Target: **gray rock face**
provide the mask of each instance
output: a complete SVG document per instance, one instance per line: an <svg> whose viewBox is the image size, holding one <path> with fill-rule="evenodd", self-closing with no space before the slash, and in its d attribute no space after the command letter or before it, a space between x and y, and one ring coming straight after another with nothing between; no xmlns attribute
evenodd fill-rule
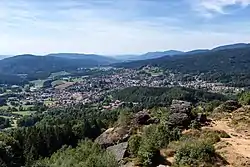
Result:
<svg viewBox="0 0 250 167"><path fill-rule="evenodd" d="M139 125L144 125L149 124L149 122L150 118L151 118L149 113L147 111L143 110L144 111L141 111L135 114L133 121L134 124Z"/></svg>
<svg viewBox="0 0 250 167"><path fill-rule="evenodd" d="M118 162L120 162L125 156L128 146L128 142L123 142L125 143L121 143L113 146L108 147L107 150L114 154L115 157Z"/></svg>
<svg viewBox="0 0 250 167"><path fill-rule="evenodd" d="M201 123L206 123L208 120L206 115L201 113L198 113L196 120Z"/></svg>
<svg viewBox="0 0 250 167"><path fill-rule="evenodd" d="M174 113L170 115L169 118L168 122L170 123L168 124L172 126L185 127L183 128L188 127L189 123L190 125L191 119L186 113Z"/></svg>
<svg viewBox="0 0 250 167"><path fill-rule="evenodd" d="M174 100L173 99L172 104L170 107L170 114L177 113L185 113L189 115L191 112L191 108L192 106L190 102L182 101L178 100Z"/></svg>
<svg viewBox="0 0 250 167"><path fill-rule="evenodd" d="M171 107L170 105L170 110L169 121L168 121L170 126L176 126L186 128L190 124L191 120L191 107L192 107L190 102L183 101L177 100L173 100Z"/></svg>
<svg viewBox="0 0 250 167"><path fill-rule="evenodd" d="M116 144L122 142L126 141L129 137L130 135L130 131L129 127L118 127L114 128L111 128L102 133L95 141L97 143L104 147L108 147Z"/></svg>

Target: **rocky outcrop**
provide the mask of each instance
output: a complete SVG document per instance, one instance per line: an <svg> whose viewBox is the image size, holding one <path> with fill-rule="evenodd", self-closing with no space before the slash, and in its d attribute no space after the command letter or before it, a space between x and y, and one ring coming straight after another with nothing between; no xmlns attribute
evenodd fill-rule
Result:
<svg viewBox="0 0 250 167"><path fill-rule="evenodd" d="M125 143L121 143L113 146L111 146L106 149L111 152L111 154L112 152L118 162L122 162L120 161L125 157L127 150L128 146L128 142L123 142Z"/></svg>
<svg viewBox="0 0 250 167"><path fill-rule="evenodd" d="M135 114L135 115L132 122L134 122L131 124L140 125L146 125L150 123L150 119L151 119L150 115L146 110L142 110L144 111L141 111Z"/></svg>
<svg viewBox="0 0 250 167"><path fill-rule="evenodd" d="M156 123L159 123L159 119L153 118L152 118L147 110L143 110L135 114L131 121L131 122L128 123L128 125L119 127L111 128L102 133L95 141L97 143L106 148L107 147L115 145L122 142L126 142L130 136L132 131L136 128L140 126L145 125Z"/></svg>
<svg viewBox="0 0 250 167"><path fill-rule="evenodd" d="M215 109L215 112L232 112L236 110L241 107L241 103L240 105L237 101L231 100L229 100L225 102Z"/></svg>
<svg viewBox="0 0 250 167"><path fill-rule="evenodd" d="M206 123L208 120L206 114L200 113L199 112L196 118L196 121L202 124Z"/></svg>
<svg viewBox="0 0 250 167"><path fill-rule="evenodd" d="M179 113L184 113L188 115L192 112L191 111L192 106L190 102L177 100L173 100L171 105L170 108L170 114Z"/></svg>
<svg viewBox="0 0 250 167"><path fill-rule="evenodd" d="M117 127L115 128L111 128L102 133L95 141L97 143L106 148L107 147L114 145L121 142L127 141L130 135L130 128L128 127Z"/></svg>
<svg viewBox="0 0 250 167"><path fill-rule="evenodd" d="M177 100L173 100L172 105L170 107L170 113L168 122L170 126L176 127L186 128L188 127L190 123L192 118L191 117L191 110L192 106L190 102L183 101Z"/></svg>

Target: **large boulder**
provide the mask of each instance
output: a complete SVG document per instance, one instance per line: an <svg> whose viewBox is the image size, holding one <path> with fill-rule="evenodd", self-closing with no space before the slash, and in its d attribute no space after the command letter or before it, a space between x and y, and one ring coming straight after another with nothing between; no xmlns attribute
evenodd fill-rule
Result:
<svg viewBox="0 0 250 167"><path fill-rule="evenodd" d="M133 124L138 125L146 125L151 123L151 118L149 113L145 110L144 110L142 111L141 111L135 114L133 120Z"/></svg>
<svg viewBox="0 0 250 167"><path fill-rule="evenodd" d="M196 118L196 121L203 124L207 122L208 120L206 114L200 113L199 112Z"/></svg>
<svg viewBox="0 0 250 167"><path fill-rule="evenodd" d="M127 141L130 135L130 128L128 127L118 127L114 128L111 128L102 133L99 137L96 138L95 142L106 148L107 147L114 145L121 142Z"/></svg>
<svg viewBox="0 0 250 167"><path fill-rule="evenodd" d="M168 124L173 127L187 128L191 122L191 118L185 113L174 113L170 115L169 114Z"/></svg>
<svg viewBox="0 0 250 167"><path fill-rule="evenodd" d="M175 127L187 128L189 125L192 119L192 115L191 112L192 106L190 102L182 101L178 100L174 100L173 99L172 104L170 107L170 113L168 122L170 126Z"/></svg>
<svg viewBox="0 0 250 167"><path fill-rule="evenodd" d="M125 143L121 143L113 146L108 147L107 150L111 152L115 157L117 161L117 162L121 162L121 160L125 157L127 150L128 146L128 142L123 142Z"/></svg>
<svg viewBox="0 0 250 167"><path fill-rule="evenodd" d="M184 113L189 115L191 112L192 106L190 102L178 100L173 100L171 105L170 108L170 114L177 113Z"/></svg>

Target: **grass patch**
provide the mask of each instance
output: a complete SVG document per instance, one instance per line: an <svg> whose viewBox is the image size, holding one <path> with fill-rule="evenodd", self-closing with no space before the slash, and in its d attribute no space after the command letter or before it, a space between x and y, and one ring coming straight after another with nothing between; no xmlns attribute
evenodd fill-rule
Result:
<svg viewBox="0 0 250 167"><path fill-rule="evenodd" d="M28 116L36 112L34 111L19 111L17 112L12 112L13 114L17 114L23 116Z"/></svg>
<svg viewBox="0 0 250 167"><path fill-rule="evenodd" d="M54 87L61 85L65 83L65 81L61 80L58 80L54 81L51 83L53 88Z"/></svg>
<svg viewBox="0 0 250 167"><path fill-rule="evenodd" d="M1 105L0 110L6 110L10 107L6 105L7 106L2 106Z"/></svg>
<svg viewBox="0 0 250 167"><path fill-rule="evenodd" d="M47 80L35 80L30 82L35 85L36 88L42 88L44 84L44 82Z"/></svg>
<svg viewBox="0 0 250 167"><path fill-rule="evenodd" d="M65 76L71 74L65 71L59 71L61 72L56 72L51 74L49 77L50 78L52 78L60 76Z"/></svg>
<svg viewBox="0 0 250 167"><path fill-rule="evenodd" d="M190 165L191 166L199 166L201 165L206 166L214 164L214 162L216 159L216 155L214 146L211 143L204 140L200 140L202 141L189 141L182 143L179 149L177 150L175 158L175 163L180 166Z"/></svg>
<svg viewBox="0 0 250 167"><path fill-rule="evenodd" d="M11 117L10 116L6 116L0 115L0 117L7 119L11 119Z"/></svg>

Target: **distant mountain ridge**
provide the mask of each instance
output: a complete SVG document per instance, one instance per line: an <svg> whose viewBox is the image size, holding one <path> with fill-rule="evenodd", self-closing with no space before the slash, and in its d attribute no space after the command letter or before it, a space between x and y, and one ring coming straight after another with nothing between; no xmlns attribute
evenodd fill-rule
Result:
<svg viewBox="0 0 250 167"><path fill-rule="evenodd" d="M140 60L144 60L158 58L166 56L170 56L179 55L185 53L185 52L174 50L170 50L166 51L162 51L150 52L140 55L130 55L118 56L115 58L122 60L131 61Z"/></svg>
<svg viewBox="0 0 250 167"><path fill-rule="evenodd" d="M235 44L233 45L229 45L218 47L214 49L210 50L198 50L185 53L187 54L182 54L182 56L166 56L154 59L148 60L144 60L122 63L114 64L115 67L135 68L139 68L148 65L161 67L165 69L169 69L174 71L178 71L184 73L208 73L206 72L224 74L226 75L230 73L233 74L249 74L250 68L250 44Z"/></svg>
<svg viewBox="0 0 250 167"><path fill-rule="evenodd" d="M102 64L104 64L118 62L118 60L115 60L117 59L111 57L105 56L94 54L87 54L71 53L57 53L53 54L49 54L45 56L49 56L63 58L70 59L87 60L92 60Z"/></svg>
<svg viewBox="0 0 250 167"><path fill-rule="evenodd" d="M10 57L12 56L4 55L0 55L0 60Z"/></svg>
<svg viewBox="0 0 250 167"><path fill-rule="evenodd" d="M236 43L238 44L233 44L221 46L217 47L211 50L215 51L227 49L237 49L241 48L250 47L250 44L248 43Z"/></svg>
<svg viewBox="0 0 250 167"><path fill-rule="evenodd" d="M214 49L200 49L188 51L187 52L175 50L159 51L153 52L149 52L145 54L139 55L131 55L117 56L116 58L121 60L130 61L145 60L150 59L154 59L167 56L177 56L182 55L182 56L186 55L195 54L199 54L204 53L210 51L217 51L227 49L236 49L241 48L250 47L250 44L246 43L237 43L235 44L225 45L213 48Z"/></svg>
<svg viewBox="0 0 250 167"><path fill-rule="evenodd" d="M250 71L250 44L239 43L239 44L221 46L210 50L203 49L186 52L172 50L161 52L150 52L142 55L136 56L129 62L118 63L125 60L117 60L116 57L109 57L93 54L64 53L57 53L44 56L39 56L28 54L10 57L0 60L0 74L7 80L9 75L13 78L16 76L22 76L27 75L30 79L45 78L53 72L64 71L73 71L80 68L86 68L110 65L117 67L138 68L147 65L156 65L164 68L187 73L192 72L222 71L225 73L230 72L245 73ZM137 60L138 58L140 58L144 60ZM133 57L133 55L129 55L129 56Z"/></svg>
<svg viewBox="0 0 250 167"><path fill-rule="evenodd" d="M45 56L39 56L28 54L24 54L26 55L18 55L13 57L9 57L2 60L0 60L0 73L9 74L30 74L45 73L49 73L67 70L75 70L79 68L87 68L105 65L107 65L118 61L111 58L108 58L96 55L86 55L82 56L84 55L79 56L78 54L56 54ZM78 56L80 57L75 57Z"/></svg>

